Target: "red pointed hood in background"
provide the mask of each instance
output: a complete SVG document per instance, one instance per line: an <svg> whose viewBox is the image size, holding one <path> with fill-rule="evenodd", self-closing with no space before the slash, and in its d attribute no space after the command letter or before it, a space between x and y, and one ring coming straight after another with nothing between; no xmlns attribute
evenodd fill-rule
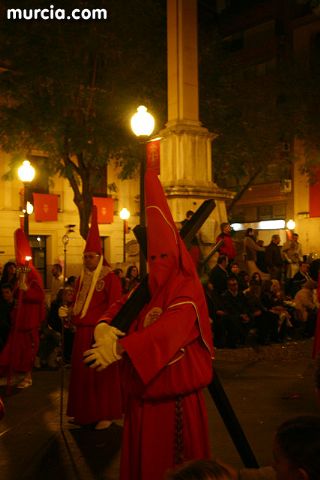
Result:
<svg viewBox="0 0 320 480"><path fill-rule="evenodd" d="M32 262L32 253L29 242L24 232L21 228L20 228L15 231L14 235L15 243L15 250L16 260L17 266L23 266ZM27 262L26 257L30 257L28 261Z"/></svg>
<svg viewBox="0 0 320 480"><path fill-rule="evenodd" d="M94 204L92 207L91 221L91 225L87 236L86 245L84 251L84 253L90 252L94 252L99 254L102 255L102 250L100 237L99 232L97 217L97 208Z"/></svg>
<svg viewBox="0 0 320 480"><path fill-rule="evenodd" d="M37 269L34 266L32 260L32 251L28 239L25 234L23 230L20 228L14 232L15 249L16 261L18 267L27 266L29 267L27 277L30 282L34 279L37 281L41 288L43 288L43 281L41 276ZM27 256L30 259L26 259Z"/></svg>

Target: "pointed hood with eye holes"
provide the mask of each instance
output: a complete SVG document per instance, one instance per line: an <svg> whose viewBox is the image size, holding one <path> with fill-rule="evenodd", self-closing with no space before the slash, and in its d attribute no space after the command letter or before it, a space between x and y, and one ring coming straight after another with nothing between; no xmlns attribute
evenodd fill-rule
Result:
<svg viewBox="0 0 320 480"><path fill-rule="evenodd" d="M207 308L203 288L201 284L192 259L187 250L179 234L171 213L161 184L155 172L147 169L145 177L145 194L147 225L147 244L149 275L149 287L151 295L159 295L159 291L163 292L164 301L167 306L182 300L193 303L197 309L200 329L202 338L212 353L212 337Z"/></svg>
<svg viewBox="0 0 320 480"><path fill-rule="evenodd" d="M194 276L195 271L192 260L179 234L170 210L160 182L156 174L151 170L147 170L145 177L146 214L148 227L147 232L147 246L149 270L149 283L151 291L164 285L170 276L184 273L185 276Z"/></svg>
<svg viewBox="0 0 320 480"><path fill-rule="evenodd" d="M86 241L85 249L84 250L84 254L86 253L93 252L102 256L102 248L100 236L99 231L98 220L97 207L93 204L91 215L91 224L88 233ZM104 256L101 261L103 266L111 267Z"/></svg>

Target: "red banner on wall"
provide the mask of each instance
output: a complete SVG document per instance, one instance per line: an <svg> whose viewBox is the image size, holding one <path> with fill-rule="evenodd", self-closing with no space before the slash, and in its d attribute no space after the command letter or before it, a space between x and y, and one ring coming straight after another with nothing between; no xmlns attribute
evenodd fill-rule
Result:
<svg viewBox="0 0 320 480"><path fill-rule="evenodd" d="M153 140L155 141L151 141L146 144L146 148L147 168L149 168L154 169L158 176L160 173L160 140Z"/></svg>
<svg viewBox="0 0 320 480"><path fill-rule="evenodd" d="M58 221L58 195L50 194L44 194L34 193L33 192L35 221L37 222L50 221Z"/></svg>
<svg viewBox="0 0 320 480"><path fill-rule="evenodd" d="M101 224L108 224L113 223L114 202L113 198L109 197L93 197L93 203L97 208L97 213L98 223Z"/></svg>
<svg viewBox="0 0 320 480"><path fill-rule="evenodd" d="M309 186L309 216L312 217L320 217L320 169L317 169L314 173L315 178L315 182Z"/></svg>

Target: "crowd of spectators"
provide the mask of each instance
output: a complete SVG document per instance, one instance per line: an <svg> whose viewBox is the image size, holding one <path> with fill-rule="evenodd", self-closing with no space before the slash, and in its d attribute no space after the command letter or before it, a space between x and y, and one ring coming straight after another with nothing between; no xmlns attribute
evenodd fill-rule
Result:
<svg viewBox="0 0 320 480"><path fill-rule="evenodd" d="M314 333L318 304L315 293L316 284L308 273L309 265L303 258L300 244L296 233L280 248L280 235L272 235L270 244L265 247L262 241L257 241L253 229L249 228L246 232L243 243L244 262L240 264L235 260L236 254L229 224L223 223L221 227L221 233L216 240L220 243L219 254L216 264L210 272L204 286L214 337L214 343L217 348L234 348L254 342L261 345L283 342L290 338L300 338L311 337ZM71 277L64 286L61 265L55 264L52 268L53 286L46 319L41 328L41 340L38 360L40 366L57 367L56 358L60 355L69 364L72 349L73 331L72 323L68 322L61 323L58 314L60 305L72 305L76 277ZM5 344L10 326L10 302L7 298L16 281L16 266L14 262L7 262L2 273L0 299L3 305L0 321L0 348ZM135 265L130 265L124 274L122 268L115 269L115 273L121 278L123 293L128 293L140 283L139 271Z"/></svg>
<svg viewBox="0 0 320 480"><path fill-rule="evenodd" d="M204 286L214 337L214 343L217 348L235 348L239 346L254 343L265 345L272 343L281 343L291 338L308 338L314 335L318 304L315 290L318 284L309 277L309 264L304 260L297 234L293 234L291 238L280 248L280 235L273 235L269 245L265 247L257 242L252 228L247 230L243 243L244 259L242 270L232 255L226 255L226 248L220 248L216 264L211 270ZM227 235L229 251L231 238L227 224L222 224L221 228L223 233L217 238L217 242Z"/></svg>

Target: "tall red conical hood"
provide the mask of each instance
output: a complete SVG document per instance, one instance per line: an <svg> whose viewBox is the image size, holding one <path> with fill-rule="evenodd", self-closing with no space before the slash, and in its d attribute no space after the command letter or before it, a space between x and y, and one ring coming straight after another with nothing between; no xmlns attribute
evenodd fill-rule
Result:
<svg viewBox="0 0 320 480"><path fill-rule="evenodd" d="M146 210L147 222L148 258L150 277L149 281L151 289L153 283L157 286L161 285L166 281L168 271L171 276L178 271L184 271L185 274L196 275L194 264L181 239L171 213L161 184L155 172L150 169L146 171L145 180L145 188Z"/></svg>
<svg viewBox="0 0 320 480"><path fill-rule="evenodd" d="M145 176L145 191L147 226L147 240L149 275L149 286L150 292L162 306L168 306L182 302L191 302L196 306L200 328L201 337L212 353L212 337L207 308L203 289L196 271L194 263L185 246L178 232L174 222L161 184L155 172L148 169Z"/></svg>
<svg viewBox="0 0 320 480"><path fill-rule="evenodd" d="M29 242L24 232L21 228L18 228L14 233L15 244L15 248L16 262L18 266L22 266L30 263L32 258L32 253ZM25 257L29 257L28 261Z"/></svg>
<svg viewBox="0 0 320 480"><path fill-rule="evenodd" d="M91 221L91 225L88 234L84 251L84 253L89 252L93 252L97 253L101 255L102 253L101 241L100 240L98 224L97 217L97 208L94 204L92 207Z"/></svg>

